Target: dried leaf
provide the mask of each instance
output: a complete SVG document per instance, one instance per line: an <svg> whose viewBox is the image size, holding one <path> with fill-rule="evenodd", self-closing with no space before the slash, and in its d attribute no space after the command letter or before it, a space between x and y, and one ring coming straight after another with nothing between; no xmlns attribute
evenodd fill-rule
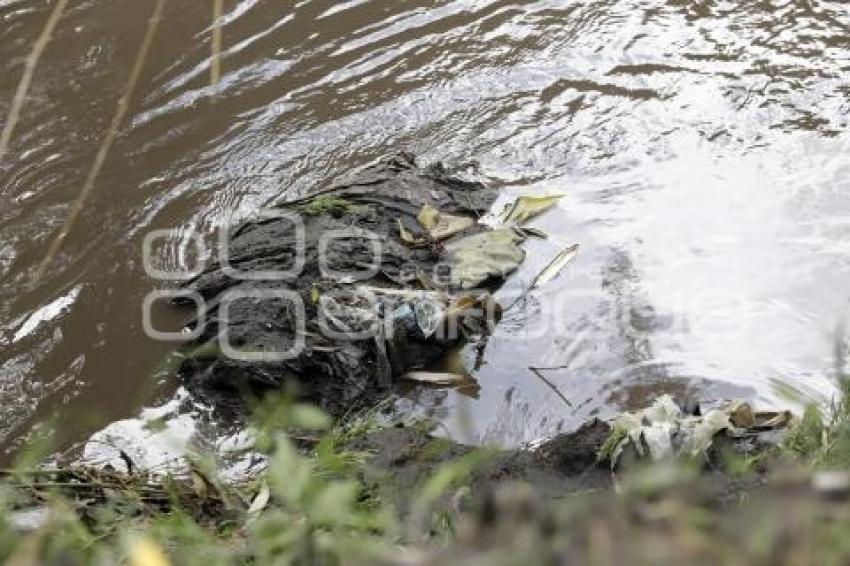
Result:
<svg viewBox="0 0 850 566"><path fill-rule="evenodd" d="M427 230L429 235L433 240L440 241L448 238L474 225L474 220L468 217L446 214L429 205L424 205L421 210L417 218L418 222Z"/></svg>
<svg viewBox="0 0 850 566"><path fill-rule="evenodd" d="M560 252L536 277L531 287L533 289L538 287L544 285L558 276L565 267L577 256L579 248L579 244L574 244Z"/></svg>
<svg viewBox="0 0 850 566"><path fill-rule="evenodd" d="M514 226L513 229L516 233L524 238L532 237L545 240L548 239L548 234L544 231L536 228L528 227Z"/></svg>
<svg viewBox="0 0 850 566"><path fill-rule="evenodd" d="M400 238L402 242L412 247L416 247L421 246L427 243L427 242L420 238L416 238L404 225L401 219L398 219L398 224L399 228Z"/></svg>
<svg viewBox="0 0 850 566"><path fill-rule="evenodd" d="M206 500L209 496L210 488L208 481L201 474L194 470L191 471L192 488L196 496L202 500Z"/></svg>
<svg viewBox="0 0 850 566"><path fill-rule="evenodd" d="M744 429L752 427L755 423L755 415L749 403L743 402L738 402L729 409L731 423L737 428L742 428Z"/></svg>
<svg viewBox="0 0 850 566"><path fill-rule="evenodd" d="M760 412L755 413L752 428L757 429L764 429L771 430L784 428L788 426L792 419L792 415L790 411L784 410L786 411Z"/></svg>
<svg viewBox="0 0 850 566"><path fill-rule="evenodd" d="M460 296L450 304L450 308L455 309L465 309L473 307L477 301L476 297L470 294Z"/></svg>
<svg viewBox="0 0 850 566"><path fill-rule="evenodd" d="M521 224L526 221L541 214L554 206L560 198L565 197L563 193L539 197L535 196L524 196L517 198L512 205L508 205L503 212L501 218L504 223L512 223Z"/></svg>
<svg viewBox="0 0 850 566"><path fill-rule="evenodd" d="M491 277L504 277L515 270L525 258L525 251L517 245L523 239L512 230L505 228L477 234L446 244L445 248L447 261L451 268L451 282L453 286L468 289L474 288Z"/></svg>
<svg viewBox="0 0 850 566"><path fill-rule="evenodd" d="M270 499L270 491L267 485L264 483L260 490L254 498L247 512L249 516L253 516L259 514L267 505Z"/></svg>
<svg viewBox="0 0 850 566"><path fill-rule="evenodd" d="M441 372L426 372L417 371L413 372L409 372L403 375L403 379L436 386L454 386L466 384L469 380L461 374Z"/></svg>
<svg viewBox="0 0 850 566"><path fill-rule="evenodd" d="M427 230L430 230L436 226L440 216L440 212L432 206L425 204L417 217L418 222Z"/></svg>

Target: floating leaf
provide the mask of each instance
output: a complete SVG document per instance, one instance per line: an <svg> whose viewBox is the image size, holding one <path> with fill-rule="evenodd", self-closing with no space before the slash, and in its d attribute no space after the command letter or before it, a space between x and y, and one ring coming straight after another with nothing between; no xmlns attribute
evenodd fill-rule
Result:
<svg viewBox="0 0 850 566"><path fill-rule="evenodd" d="M560 252L536 277L531 287L533 289L546 284L547 283L558 276L563 269L577 256L579 248L579 244L574 244Z"/></svg>
<svg viewBox="0 0 850 566"><path fill-rule="evenodd" d="M509 228L479 233L445 245L446 259L451 268L451 282L453 286L468 289L474 288L491 277L504 277L515 270L525 258L525 251L516 244L524 239Z"/></svg>
<svg viewBox="0 0 850 566"><path fill-rule="evenodd" d="M563 193L539 197L535 196L523 196L516 199L513 204L507 206L503 212L501 218L504 223L514 223L521 224L526 221L541 214L554 206L560 198L565 197Z"/></svg>
<svg viewBox="0 0 850 566"><path fill-rule="evenodd" d="M403 375L403 379L431 385L448 387L466 384L469 380L463 375L454 373L440 372L426 372L417 371L413 372L409 372Z"/></svg>

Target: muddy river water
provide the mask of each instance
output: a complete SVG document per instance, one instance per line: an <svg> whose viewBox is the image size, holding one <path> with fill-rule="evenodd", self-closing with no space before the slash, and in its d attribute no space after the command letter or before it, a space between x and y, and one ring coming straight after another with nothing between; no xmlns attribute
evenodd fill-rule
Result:
<svg viewBox="0 0 850 566"><path fill-rule="evenodd" d="M153 230L176 230L156 260L172 270L192 267L193 232L211 241L216 229L231 216L244 217L270 202L327 186L344 173L401 148L427 161L477 162L477 174L501 189L505 201L518 194L566 193L556 209L533 223L552 239L530 242L528 259L501 292L507 303L561 247L579 242L581 253L561 276L507 312L475 375L482 387L475 398L448 391L413 391L398 403L404 410L434 415L460 438L514 444L575 426L586 418L641 404L661 392L704 400L735 396L770 405L829 400L833 396L836 330L848 311L850 288L850 4L838 1L597 0L591 1L392 0L302 1L223 0L217 21L215 0L70 0L59 17L36 66L5 155L0 155L0 443L7 457L36 426L54 431L60 446L80 440L107 423L169 398L175 389L169 343L149 338L143 330L142 305L149 292L171 285L145 273L142 244ZM0 0L0 124L7 124L25 66L58 1ZM153 35L111 144L104 144L148 32ZM90 190L83 191L101 148L109 150ZM50 245L66 229L54 254Z"/></svg>

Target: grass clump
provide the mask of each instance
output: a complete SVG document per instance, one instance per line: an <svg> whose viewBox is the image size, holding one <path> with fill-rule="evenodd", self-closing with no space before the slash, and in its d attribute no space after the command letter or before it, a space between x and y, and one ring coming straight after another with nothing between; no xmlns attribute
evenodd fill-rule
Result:
<svg viewBox="0 0 850 566"><path fill-rule="evenodd" d="M434 526L445 522L445 512L438 503L444 494L456 492L483 456L478 451L438 467L409 494L418 531L403 527L401 517L380 487L365 480L366 455L348 451L346 445L378 428L378 417L373 411L354 415L345 425L333 425L328 417L315 407L291 403L283 397L271 397L258 405L252 425L256 439L255 448L265 454L269 465L262 474L235 483L222 480L212 458L193 455L186 477L151 477L145 474L129 475L110 471L15 469L0 477L0 562L22 564L102 564L123 563L144 565L289 564L328 564L389 562L411 540L423 541L446 535ZM42 517L29 523L21 517L34 510Z"/></svg>
<svg viewBox="0 0 850 566"><path fill-rule="evenodd" d="M628 432L625 427L616 424L607 438L598 451L597 456L597 462L600 464L607 462L612 462L615 451L628 434Z"/></svg>
<svg viewBox="0 0 850 566"><path fill-rule="evenodd" d="M826 430L823 421L823 417L819 408L814 405L807 406L801 419L789 431L782 443L781 447L787 452L797 457L808 458L816 456L823 446L824 434Z"/></svg>
<svg viewBox="0 0 850 566"><path fill-rule="evenodd" d="M320 195L312 199L300 206L300 210L306 214L314 216L328 214L337 217L345 215L354 211L356 207L346 199L330 195Z"/></svg>

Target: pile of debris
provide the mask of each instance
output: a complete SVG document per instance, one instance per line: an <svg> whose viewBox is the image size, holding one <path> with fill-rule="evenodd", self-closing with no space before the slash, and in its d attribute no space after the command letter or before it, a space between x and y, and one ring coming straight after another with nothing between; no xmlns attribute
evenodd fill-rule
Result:
<svg viewBox="0 0 850 566"><path fill-rule="evenodd" d="M731 401L703 413L697 405L689 415L668 395L662 395L650 406L637 412L621 414L612 421L612 433L600 449L600 460L609 461L613 471L623 462L644 459L658 461L674 459L705 460L719 438L724 438L738 453L757 452L761 448L778 444L778 435L792 423L792 414L788 411L755 412L749 403L742 401Z"/></svg>
<svg viewBox="0 0 850 566"><path fill-rule="evenodd" d="M479 222L496 199L496 191L478 182L462 179L439 164L419 168L411 156L401 155L366 168L344 184L283 204L272 214L240 225L226 241L226 258L210 265L186 287L203 296L202 328L180 371L184 382L193 395L219 409L240 407L242 395L295 385L299 396L336 415L363 405L373 406L402 378L444 385L464 377L427 372L460 340L484 340L500 318L500 309L490 294L526 257L520 244L535 231L521 227L522 222L553 206L557 197L523 197L505 211L502 225L494 228Z"/></svg>

